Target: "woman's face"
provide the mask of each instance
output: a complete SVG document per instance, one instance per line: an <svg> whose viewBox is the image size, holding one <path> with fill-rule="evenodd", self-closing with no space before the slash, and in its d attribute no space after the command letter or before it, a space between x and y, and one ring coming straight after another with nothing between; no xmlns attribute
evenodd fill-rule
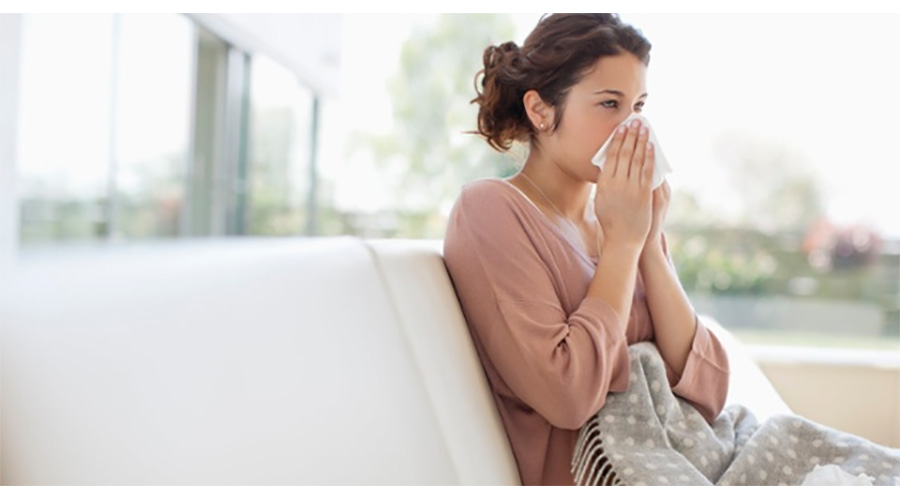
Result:
<svg viewBox="0 0 900 500"><path fill-rule="evenodd" d="M615 56L609 56L599 59L584 77L570 89L561 121L557 130L542 137L542 145L552 156L557 163L565 167L575 176L589 182L596 182L598 171L597 167L590 163L591 159L618 125L633 112L640 112L647 98L646 85L646 66L636 57L628 52Z"/></svg>

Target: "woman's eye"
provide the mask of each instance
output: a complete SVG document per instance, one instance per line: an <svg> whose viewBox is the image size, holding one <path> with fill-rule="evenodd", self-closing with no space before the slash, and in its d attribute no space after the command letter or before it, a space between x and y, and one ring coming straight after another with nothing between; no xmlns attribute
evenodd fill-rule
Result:
<svg viewBox="0 0 900 500"><path fill-rule="evenodd" d="M600 103L603 107L611 109L618 107L618 102L615 100L608 100L610 101L605 101ZM644 106L645 102L639 102L636 106L637 111L638 110L642 110Z"/></svg>

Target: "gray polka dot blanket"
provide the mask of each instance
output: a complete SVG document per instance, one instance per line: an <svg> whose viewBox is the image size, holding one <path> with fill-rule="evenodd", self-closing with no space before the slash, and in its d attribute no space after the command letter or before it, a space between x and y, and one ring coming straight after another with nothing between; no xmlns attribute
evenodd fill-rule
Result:
<svg viewBox="0 0 900 500"><path fill-rule="evenodd" d="M627 392L609 395L603 408L582 427L570 465L577 485L802 485L805 477L818 466L836 465L854 477L864 473L873 485L895 485L900 475L900 450L878 445L857 436L824 426L795 415L776 415L759 424L749 408L738 405L727 406L710 426L689 402L673 394L668 384L662 359L653 342L641 342L629 346L631 383Z"/></svg>

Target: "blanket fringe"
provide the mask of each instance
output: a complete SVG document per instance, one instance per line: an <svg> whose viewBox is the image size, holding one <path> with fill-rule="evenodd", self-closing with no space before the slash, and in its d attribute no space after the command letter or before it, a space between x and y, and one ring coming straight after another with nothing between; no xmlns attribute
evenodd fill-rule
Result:
<svg viewBox="0 0 900 500"><path fill-rule="evenodd" d="M576 486L593 485L600 485L605 486L622 484L605 452L598 419L595 414L581 430L571 464L570 472L575 476L574 481Z"/></svg>

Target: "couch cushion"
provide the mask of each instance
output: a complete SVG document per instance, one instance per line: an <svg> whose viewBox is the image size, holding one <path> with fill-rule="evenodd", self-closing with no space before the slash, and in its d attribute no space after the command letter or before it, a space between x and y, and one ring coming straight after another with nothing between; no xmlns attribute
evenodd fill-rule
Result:
<svg viewBox="0 0 900 500"><path fill-rule="evenodd" d="M417 360L417 364L430 397L461 484L474 485L522 485L513 454L495 403L442 257L442 242L438 240L367 240L390 293L403 331Z"/></svg>
<svg viewBox="0 0 900 500"><path fill-rule="evenodd" d="M339 237L318 239L276 238L185 241L76 251L35 252L21 260L2 314L2 430L2 479L4 484L274 485L339 484L458 484L456 442L452 454L446 444L445 416L435 417L432 381L422 377L370 253L359 238ZM453 371L472 369L471 362Z"/></svg>

